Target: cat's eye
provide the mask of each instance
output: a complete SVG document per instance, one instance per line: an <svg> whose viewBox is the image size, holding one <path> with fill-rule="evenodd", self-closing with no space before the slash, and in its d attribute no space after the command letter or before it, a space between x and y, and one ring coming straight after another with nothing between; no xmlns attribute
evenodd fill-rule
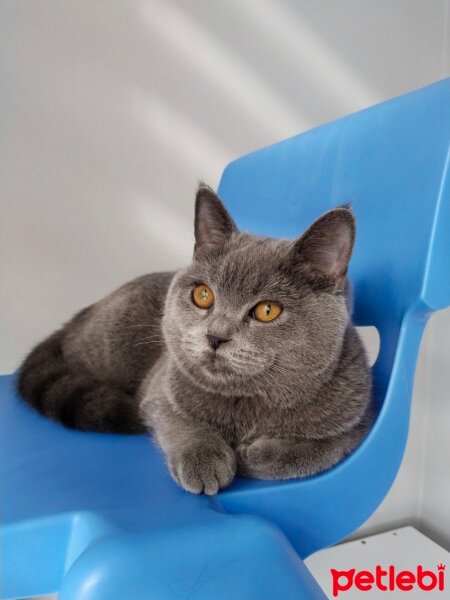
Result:
<svg viewBox="0 0 450 600"><path fill-rule="evenodd" d="M269 322L274 320L280 315L282 311L282 307L278 303L270 301L264 301L257 304L253 309L251 313L253 317L259 321L264 322Z"/></svg>
<svg viewBox="0 0 450 600"><path fill-rule="evenodd" d="M193 301L196 306L203 309L207 309L211 307L214 303L214 295L212 290L206 284L200 284L195 287L193 291L192 296Z"/></svg>

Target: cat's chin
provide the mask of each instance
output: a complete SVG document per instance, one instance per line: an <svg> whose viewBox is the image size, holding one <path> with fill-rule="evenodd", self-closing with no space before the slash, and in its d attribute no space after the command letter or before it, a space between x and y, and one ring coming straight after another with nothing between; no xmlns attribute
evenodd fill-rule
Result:
<svg viewBox="0 0 450 600"><path fill-rule="evenodd" d="M235 371L234 371L225 357L217 353L212 353L208 352L205 356L202 362L202 368L207 374L217 378L230 376L235 375Z"/></svg>
<svg viewBox="0 0 450 600"><path fill-rule="evenodd" d="M246 365L238 364L224 352L213 352L206 349L193 360L193 356L185 353L172 353L173 360L180 373L195 385L210 392L228 393L234 395L239 395L247 391L248 395L254 396L257 391L255 387L255 378L259 377L266 371L272 367L274 360L274 355L268 364L261 365Z"/></svg>
<svg viewBox="0 0 450 600"><path fill-rule="evenodd" d="M172 355L175 364L181 373L195 384L213 389L218 385L229 385L239 378L239 374L230 366L229 362L225 357L208 351L204 353L194 362L185 355L173 353Z"/></svg>
<svg viewBox="0 0 450 600"><path fill-rule="evenodd" d="M267 364L258 364L249 365L235 364L233 360L225 354L206 352L202 360L201 369L209 381L219 382L228 384L233 383L240 385L247 384L249 380L253 380L272 368L275 359L273 355L272 361Z"/></svg>

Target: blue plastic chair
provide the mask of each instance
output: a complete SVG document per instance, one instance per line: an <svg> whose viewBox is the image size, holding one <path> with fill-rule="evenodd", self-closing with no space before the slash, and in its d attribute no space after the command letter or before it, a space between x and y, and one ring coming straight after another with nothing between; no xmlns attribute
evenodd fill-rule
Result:
<svg viewBox="0 0 450 600"><path fill-rule="evenodd" d="M168 475L163 459L149 438L91 434L68 430L39 416L14 394L14 376L2 378L0 388L2 519L2 598L14 598L59 591L61 600L170 600L191 598L197 600L309 599L325 597L301 560L350 534L371 515L391 486L401 461L407 437L413 376L422 333L429 314L450 304L450 196L449 159L450 129L450 80L446 80L358 113L241 158L226 168L219 191L240 227L261 234L294 238L323 211L350 200L357 217L358 235L350 271L355 293L355 323L377 326L381 340L380 352L373 371L375 390L380 410L375 426L361 446L337 467L315 477L287 482L240 480L214 498L190 495L176 486Z"/></svg>

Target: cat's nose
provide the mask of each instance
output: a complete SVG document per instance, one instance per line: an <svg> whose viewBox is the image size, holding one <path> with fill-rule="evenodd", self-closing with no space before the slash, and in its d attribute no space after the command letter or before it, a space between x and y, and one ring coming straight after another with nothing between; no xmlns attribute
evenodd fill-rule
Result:
<svg viewBox="0 0 450 600"><path fill-rule="evenodd" d="M210 346L213 350L217 350L218 347L223 343L230 341L230 338L227 338L210 334L205 335L207 336L208 342Z"/></svg>

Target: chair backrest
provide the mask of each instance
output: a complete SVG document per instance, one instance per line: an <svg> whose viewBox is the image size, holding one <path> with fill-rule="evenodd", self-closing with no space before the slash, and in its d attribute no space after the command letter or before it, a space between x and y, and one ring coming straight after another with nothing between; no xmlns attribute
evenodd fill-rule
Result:
<svg viewBox="0 0 450 600"><path fill-rule="evenodd" d="M352 457L327 474L300 482L297 496L298 518L309 521L304 542L299 537L294 542L300 553L305 555L346 535L369 516L388 490L398 469L406 441L412 382L421 335L428 314L450 304L450 186L449 159L450 137L450 78L247 155L231 163L223 174L219 193L240 228L259 234L295 238L324 211L350 201L357 218L357 238L349 272L355 295L354 321L360 325L375 325L380 332L381 347L374 371L375 393L383 407L373 431ZM289 489L273 489L268 500L259 487L251 490L244 487L240 497L232 491L223 504L230 510L249 510L272 518L286 530L292 529L290 522L270 508L270 502L283 504L283 494L290 494ZM332 526L332 514L320 504L320 498L335 493L336 511L346 511L349 516L339 515L339 526ZM351 497L346 490L347 486L360 488L359 505L350 517L348 507ZM366 468L372 473L373 482L364 482Z"/></svg>
<svg viewBox="0 0 450 600"><path fill-rule="evenodd" d="M224 172L219 191L240 227L256 233L284 237L295 237L321 213L333 207L350 201L357 217L358 234L350 271L356 294L355 314L358 322L370 324L385 321L387 313L398 319L417 299L422 299L433 309L441 308L450 302L450 279L448 272L450 249L450 220L443 217L450 217L448 172L450 131L450 78L417 91L386 102L247 155L231 163ZM439 232L435 228L440 209L442 213Z"/></svg>

